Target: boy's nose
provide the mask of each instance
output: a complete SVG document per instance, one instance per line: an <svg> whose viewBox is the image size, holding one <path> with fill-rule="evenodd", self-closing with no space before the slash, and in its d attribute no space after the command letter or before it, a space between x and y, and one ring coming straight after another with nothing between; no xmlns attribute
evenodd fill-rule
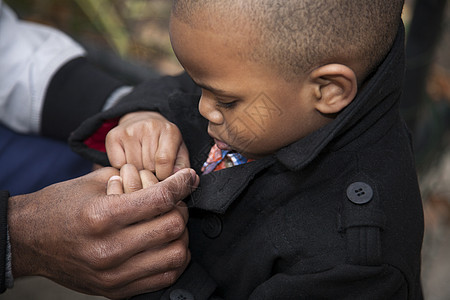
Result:
<svg viewBox="0 0 450 300"><path fill-rule="evenodd" d="M215 101L206 96L203 92L199 103L199 111L202 116L212 123L219 125L223 123L224 119L222 113L218 110L217 109L215 105Z"/></svg>

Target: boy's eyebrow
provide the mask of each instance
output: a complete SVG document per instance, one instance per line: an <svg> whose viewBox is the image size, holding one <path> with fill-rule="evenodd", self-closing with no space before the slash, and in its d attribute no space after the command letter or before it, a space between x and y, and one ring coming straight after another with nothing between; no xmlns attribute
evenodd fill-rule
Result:
<svg viewBox="0 0 450 300"><path fill-rule="evenodd" d="M225 91L218 88L213 87L207 84L203 83L195 82L197 81L193 80L196 85L202 88L212 92L216 94L226 95L229 93Z"/></svg>

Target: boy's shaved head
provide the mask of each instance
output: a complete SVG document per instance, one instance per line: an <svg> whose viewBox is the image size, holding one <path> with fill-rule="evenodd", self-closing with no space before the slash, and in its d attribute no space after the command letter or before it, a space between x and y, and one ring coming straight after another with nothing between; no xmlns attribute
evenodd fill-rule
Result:
<svg viewBox="0 0 450 300"><path fill-rule="evenodd" d="M251 49L250 53L239 53L244 58L274 65L287 80L320 66L333 62L347 65L354 70L360 82L383 60L393 42L401 19L401 14L404 0L277 0L174 0L173 15L180 20L194 27L199 23L207 29L224 32L241 33L249 46L242 48ZM236 47L238 53L240 46L230 44L230 47Z"/></svg>

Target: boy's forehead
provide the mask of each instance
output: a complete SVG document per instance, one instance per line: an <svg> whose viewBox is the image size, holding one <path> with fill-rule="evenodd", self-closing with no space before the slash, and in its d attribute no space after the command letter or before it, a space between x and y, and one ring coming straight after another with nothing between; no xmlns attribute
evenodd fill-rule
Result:
<svg viewBox="0 0 450 300"><path fill-rule="evenodd" d="M201 40L204 42L214 42L224 47L233 47L233 52L242 57L247 56L251 49L250 44L255 45L258 41L258 35L253 33L249 26L244 24L246 22L240 23L231 21L230 18L222 17L215 17L204 11L198 12L198 16L190 22L186 22L186 20L177 16L171 16L171 22L170 31L172 35L175 28L180 35L194 32L195 30L196 39ZM213 33L214 41L204 37Z"/></svg>
<svg viewBox="0 0 450 300"><path fill-rule="evenodd" d="M175 17L180 20L199 30L210 30L219 32L226 31L229 33L237 29L240 31L250 28L250 23L251 17L235 3L240 1L224 1L231 5L221 5L197 4L200 3L209 3L206 1L199 1L194 3L199 6L194 9L180 10L175 13L172 12L171 18ZM188 4L193 2L191 1L187 1Z"/></svg>
<svg viewBox="0 0 450 300"><path fill-rule="evenodd" d="M230 24L229 20L224 19L213 26L210 20L206 18L199 18L197 23L188 23L177 16L172 16L171 21L171 30L172 46L176 55L185 69L193 78L199 75L218 76L228 70L233 66L233 74L245 73L249 62L254 67L258 68L258 73L264 72L268 76L279 76L282 71L274 62L255 55L255 49L268 49L269 45L262 47L263 40L260 39L260 35L253 33L251 29L235 26L235 24ZM229 89L223 89L226 91L218 94L229 94ZM233 86L239 85L239 82L234 82ZM220 83L219 88L224 87ZM214 21L219 20L216 17ZM213 90L211 87L207 90ZM195 69L194 73L191 72Z"/></svg>
<svg viewBox="0 0 450 300"><path fill-rule="evenodd" d="M171 36L172 46L178 58L183 63L190 62L196 64L196 70L206 69L210 72L212 67L221 68L229 66L226 62L232 61L238 63L248 60L248 56L252 49L251 45L248 41L248 36L241 31L234 30L218 29L212 30L207 26L202 26L201 22L194 26L190 25L175 17L171 21ZM209 60L215 64L205 64Z"/></svg>

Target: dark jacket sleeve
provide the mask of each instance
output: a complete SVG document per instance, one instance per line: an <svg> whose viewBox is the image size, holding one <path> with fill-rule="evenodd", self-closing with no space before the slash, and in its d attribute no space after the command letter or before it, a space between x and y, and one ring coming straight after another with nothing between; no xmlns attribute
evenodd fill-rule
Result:
<svg viewBox="0 0 450 300"><path fill-rule="evenodd" d="M113 91L123 85L123 83L89 63L86 58L81 57L73 60L61 67L51 80L46 92L43 106L41 126L41 134L45 136L66 140L74 129L78 127L81 122L91 116L101 111L106 101Z"/></svg>
<svg viewBox="0 0 450 300"><path fill-rule="evenodd" d="M6 266L7 240L7 211L9 195L8 191L0 191L0 293L4 292L6 288L5 280Z"/></svg>
<svg viewBox="0 0 450 300"><path fill-rule="evenodd" d="M73 150L82 156L97 163L105 166L109 164L104 147L105 138L108 131L116 125L120 117L128 113L138 111L158 111L167 118L172 121L175 117L178 108L170 107L169 98L180 93L187 95L199 95L199 91L197 86L193 82L186 73L174 77L167 76L149 80L135 87L131 93L123 97L120 102L110 109L94 115L83 122L71 135L69 139L69 143Z"/></svg>

